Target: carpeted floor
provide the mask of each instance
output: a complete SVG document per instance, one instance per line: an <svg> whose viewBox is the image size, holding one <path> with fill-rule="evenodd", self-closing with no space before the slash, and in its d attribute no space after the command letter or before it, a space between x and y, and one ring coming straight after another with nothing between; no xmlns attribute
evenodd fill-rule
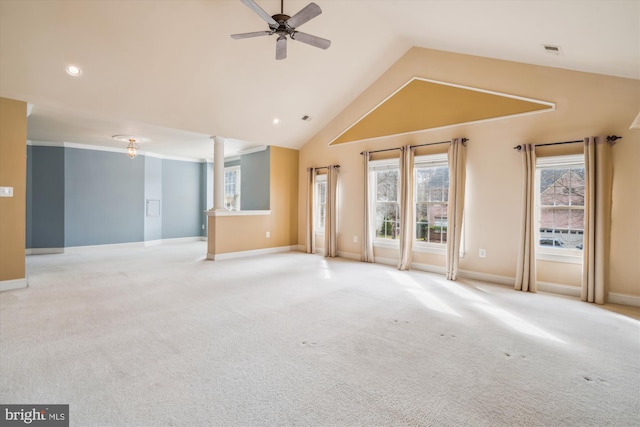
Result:
<svg viewBox="0 0 640 427"><path fill-rule="evenodd" d="M640 426L640 322L632 317L569 298L545 294L526 294L505 287L470 281L449 282L436 275L298 253L279 254L225 261L204 261L205 242L167 244L146 248L95 249L27 258L30 288L0 293L0 403L69 403L71 426L257 426L262 425L325 426Z"/></svg>

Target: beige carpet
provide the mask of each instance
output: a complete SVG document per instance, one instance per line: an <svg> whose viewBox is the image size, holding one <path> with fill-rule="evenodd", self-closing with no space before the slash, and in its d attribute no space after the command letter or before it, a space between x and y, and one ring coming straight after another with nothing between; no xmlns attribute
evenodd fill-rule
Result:
<svg viewBox="0 0 640 427"><path fill-rule="evenodd" d="M192 242L143 248L91 249L84 252L28 257L29 289L0 293L0 403L69 403L71 426L255 426L261 425L362 426L640 426L640 321L578 300L551 295L519 293L506 287L467 281L447 282L439 276L418 272L401 272L391 267L296 253L278 254L236 260L204 261L205 242Z"/></svg>

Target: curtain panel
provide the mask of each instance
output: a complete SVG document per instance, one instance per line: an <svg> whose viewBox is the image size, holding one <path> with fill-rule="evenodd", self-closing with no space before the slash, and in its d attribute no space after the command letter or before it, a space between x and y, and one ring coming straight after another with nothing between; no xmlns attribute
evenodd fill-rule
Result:
<svg viewBox="0 0 640 427"><path fill-rule="evenodd" d="M339 166L335 165L331 165L327 167L328 169L327 177L326 204L325 227L324 257L336 257L337 251L337 187Z"/></svg>
<svg viewBox="0 0 640 427"><path fill-rule="evenodd" d="M582 287L581 292L581 300L599 304L605 304L606 286L608 271L612 181L611 145L605 137L589 137L584 139L585 169L585 204Z"/></svg>
<svg viewBox="0 0 640 427"><path fill-rule="evenodd" d="M307 195L306 218L306 253L315 253L315 242L314 219L314 203L315 183L317 171L313 168L307 168Z"/></svg>
<svg viewBox="0 0 640 427"><path fill-rule="evenodd" d="M399 199L400 233L399 244L400 256L398 266L398 270L409 270L412 258L412 249L414 230L414 219L413 195L414 175L413 171L414 165L414 150L409 146L401 148L401 153L399 161Z"/></svg>
<svg viewBox="0 0 640 427"><path fill-rule="evenodd" d="M450 280L456 280L458 272L464 209L466 169L466 150L462 138L454 138L451 142L448 152L449 180L449 196L447 218L448 218L447 233L446 279Z"/></svg>
<svg viewBox="0 0 640 427"><path fill-rule="evenodd" d="M370 158L370 154L367 150L362 153L364 161L363 168L364 198L363 227L362 242L361 261L372 263L374 262L373 241L373 221L371 205L371 201L373 196L371 193L369 166Z"/></svg>
<svg viewBox="0 0 640 427"><path fill-rule="evenodd" d="M536 243L534 238L535 234L534 212L536 161L535 148L534 144L524 144L520 150L522 161L522 209L517 262L516 279L514 288L521 291L536 292L536 270L535 251Z"/></svg>

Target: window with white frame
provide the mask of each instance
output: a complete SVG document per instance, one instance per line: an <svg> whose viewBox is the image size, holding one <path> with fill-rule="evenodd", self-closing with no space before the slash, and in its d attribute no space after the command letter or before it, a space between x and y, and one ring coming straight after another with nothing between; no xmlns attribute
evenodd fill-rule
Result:
<svg viewBox="0 0 640 427"><path fill-rule="evenodd" d="M239 211L240 207L241 171L240 166L233 166L224 168L224 207L229 210Z"/></svg>
<svg viewBox="0 0 640 427"><path fill-rule="evenodd" d="M326 179L326 175L319 175L316 177L315 194L315 216L314 214L315 222L315 232L324 232L325 228L326 206L326 188L327 183Z"/></svg>
<svg viewBox="0 0 640 427"><path fill-rule="evenodd" d="M583 248L584 218L585 182L584 155L570 155L538 158L536 168L536 205L537 241L537 253L552 255L580 256Z"/></svg>
<svg viewBox="0 0 640 427"><path fill-rule="evenodd" d="M373 225L375 228L375 239L380 242L385 241L397 241L399 238L399 199L398 195L399 183L399 164L398 159L370 161L370 169L371 207L374 217Z"/></svg>
<svg viewBox="0 0 640 427"><path fill-rule="evenodd" d="M432 246L441 247L446 244L448 223L447 213L448 207L449 173L447 154L419 156L414 159L414 193L415 215L415 242L417 246Z"/></svg>

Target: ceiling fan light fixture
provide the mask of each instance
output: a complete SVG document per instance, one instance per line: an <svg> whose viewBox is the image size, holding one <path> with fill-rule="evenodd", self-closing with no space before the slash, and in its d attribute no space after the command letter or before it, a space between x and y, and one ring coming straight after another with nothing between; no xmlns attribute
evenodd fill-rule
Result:
<svg viewBox="0 0 640 427"><path fill-rule="evenodd" d="M234 39L241 39L278 34L276 45L276 60L286 59L287 55L287 37L318 48L326 49L331 45L331 41L326 39L297 31L298 27L321 14L322 10L318 5L312 2L310 3L293 16L285 15L283 9L283 0L281 0L281 12L271 16L265 11L253 0L240 0L243 4L251 9L268 24L269 31L260 31L247 33L233 34L230 36Z"/></svg>

